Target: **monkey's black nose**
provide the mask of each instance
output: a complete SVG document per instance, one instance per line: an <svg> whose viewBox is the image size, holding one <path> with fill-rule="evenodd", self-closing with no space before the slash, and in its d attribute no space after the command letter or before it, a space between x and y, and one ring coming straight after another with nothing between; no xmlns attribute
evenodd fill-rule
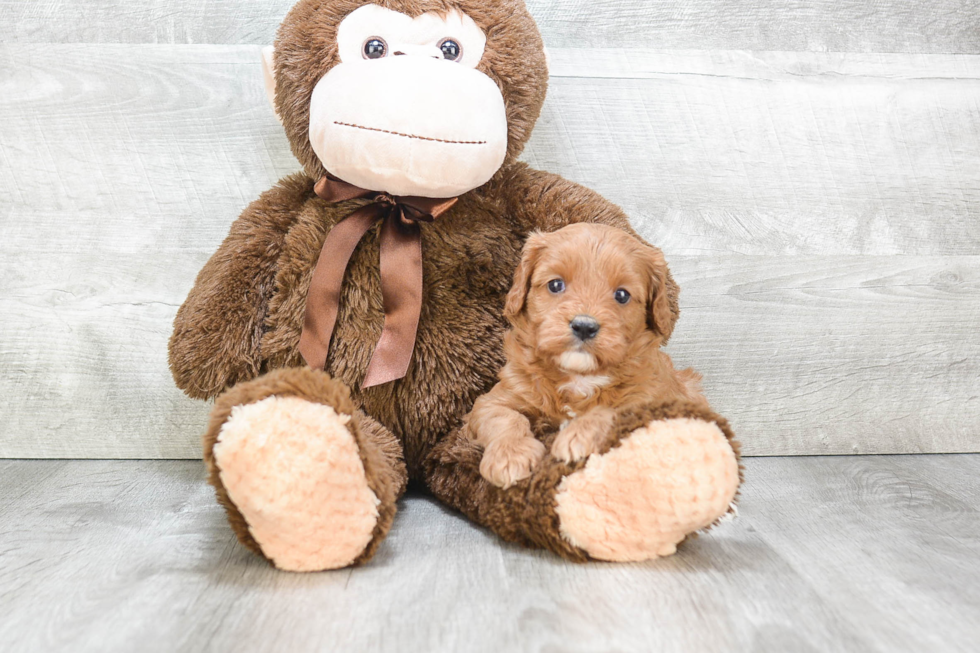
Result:
<svg viewBox="0 0 980 653"><path fill-rule="evenodd" d="M571 320L570 327L576 338L584 342L593 339L600 329L600 324L596 319L588 315L579 315Z"/></svg>

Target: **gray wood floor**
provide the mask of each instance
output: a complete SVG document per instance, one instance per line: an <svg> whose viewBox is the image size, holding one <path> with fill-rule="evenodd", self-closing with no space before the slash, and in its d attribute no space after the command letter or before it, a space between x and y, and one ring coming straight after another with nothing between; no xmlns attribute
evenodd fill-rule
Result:
<svg viewBox="0 0 980 653"><path fill-rule="evenodd" d="M749 458L740 518L688 544L673 558L640 565L569 564L546 554L510 547L420 495L404 500L392 534L370 566L305 576L275 571L237 545L203 478L202 464L192 461L0 461L0 648L4 651L269 650L532 651L939 651L974 650L980 633L980 455Z"/></svg>

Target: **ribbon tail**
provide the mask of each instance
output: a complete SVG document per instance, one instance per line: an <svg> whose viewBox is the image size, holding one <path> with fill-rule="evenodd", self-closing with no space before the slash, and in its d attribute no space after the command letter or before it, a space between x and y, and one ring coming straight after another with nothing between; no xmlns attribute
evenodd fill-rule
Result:
<svg viewBox="0 0 980 653"><path fill-rule="evenodd" d="M357 245L368 229L375 223L379 216L379 206L367 205L358 209L332 227L326 236L315 267L308 292L303 326L298 349L304 360L311 368L319 370L324 369L337 316L343 279L350 259Z"/></svg>
<svg viewBox="0 0 980 653"><path fill-rule="evenodd" d="M373 387L404 377L407 372L414 349L422 302L423 276L420 228L416 223L402 219L400 210L392 210L382 226L380 245L380 275L385 317L383 330L368 367L361 388Z"/></svg>

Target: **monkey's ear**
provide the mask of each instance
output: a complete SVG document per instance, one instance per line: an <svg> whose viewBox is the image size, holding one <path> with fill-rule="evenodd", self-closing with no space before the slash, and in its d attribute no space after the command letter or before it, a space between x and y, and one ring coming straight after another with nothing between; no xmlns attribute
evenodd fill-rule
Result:
<svg viewBox="0 0 980 653"><path fill-rule="evenodd" d="M648 298L648 326L666 342L672 333L677 318L672 309L669 295L667 266L663 254L659 249L647 246L647 252L646 257L650 272L650 292Z"/></svg>
<svg viewBox="0 0 980 653"><path fill-rule="evenodd" d="M537 232L530 235L526 241L522 253L522 257L515 272L513 285L507 296L504 309L504 316L509 320L513 321L524 308L534 269L545 246L545 238L543 234Z"/></svg>
<svg viewBox="0 0 980 653"><path fill-rule="evenodd" d="M263 48L261 53L262 61L262 66L265 88L270 103L277 116L281 123L281 119L276 108L276 84L274 70L274 46L269 45Z"/></svg>

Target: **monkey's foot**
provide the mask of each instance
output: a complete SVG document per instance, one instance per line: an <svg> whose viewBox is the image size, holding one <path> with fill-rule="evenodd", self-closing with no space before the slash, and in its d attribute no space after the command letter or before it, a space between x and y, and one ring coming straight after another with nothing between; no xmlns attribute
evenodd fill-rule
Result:
<svg viewBox="0 0 980 653"><path fill-rule="evenodd" d="M217 398L203 442L210 481L227 513L229 522L242 544L282 569L300 571L329 569L364 563L371 558L389 530L396 511L396 503L408 480L400 443L387 429L357 408L346 386L323 372L303 367L277 370L233 387Z"/></svg>
<svg viewBox="0 0 980 653"><path fill-rule="evenodd" d="M371 541L378 518L379 501L369 486L354 437L347 428L352 416L336 412L333 407L294 397L271 396L252 404L233 407L230 418L222 426L213 450L222 482L232 502L245 519L250 533L265 555L277 567L291 571L312 571L350 566Z"/></svg>
<svg viewBox="0 0 980 653"><path fill-rule="evenodd" d="M229 418L222 426L213 450L221 481L230 498L247 523L249 532L265 556L282 570L307 571L340 568L352 564L371 542L379 516L379 500L369 486L354 435L347 429L352 416L336 412L333 407L294 397L271 396L257 402L233 407Z"/></svg>
<svg viewBox="0 0 980 653"><path fill-rule="evenodd" d="M729 510L739 485L739 468L735 452L719 425L714 422L688 417L652 420L625 434L619 444L605 453L592 455L583 468L565 477L558 486L555 500L561 536L570 544L585 551L591 558L614 561L639 561L672 554L687 535L711 525Z"/></svg>

